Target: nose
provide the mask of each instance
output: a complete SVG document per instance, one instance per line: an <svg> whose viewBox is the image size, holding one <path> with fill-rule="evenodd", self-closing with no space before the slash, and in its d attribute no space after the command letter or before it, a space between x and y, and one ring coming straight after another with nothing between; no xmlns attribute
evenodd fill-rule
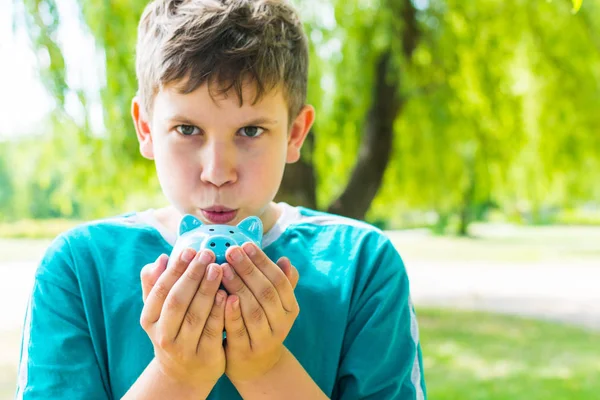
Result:
<svg viewBox="0 0 600 400"><path fill-rule="evenodd" d="M202 164L201 180L206 183L219 187L237 181L235 146L224 141L214 140L206 143L201 154Z"/></svg>

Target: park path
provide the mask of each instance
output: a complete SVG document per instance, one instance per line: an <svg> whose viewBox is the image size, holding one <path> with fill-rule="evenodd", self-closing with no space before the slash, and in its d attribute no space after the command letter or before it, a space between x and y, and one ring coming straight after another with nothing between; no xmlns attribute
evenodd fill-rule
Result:
<svg viewBox="0 0 600 400"><path fill-rule="evenodd" d="M412 296L416 307L430 305L466 309L492 311L560 321L588 328L600 330L600 266L593 262L581 262L566 265L561 263L513 264L455 263L407 262L407 269L411 283Z"/></svg>
<svg viewBox="0 0 600 400"><path fill-rule="evenodd" d="M569 265L544 263L540 264L485 264L476 262L456 263L425 261L406 262L411 286L411 295L416 307L431 306L492 311L551 319L600 330L600 266L581 262ZM0 333L17 329L21 326L25 309L35 270L36 264L31 262L0 263L0 315Z"/></svg>

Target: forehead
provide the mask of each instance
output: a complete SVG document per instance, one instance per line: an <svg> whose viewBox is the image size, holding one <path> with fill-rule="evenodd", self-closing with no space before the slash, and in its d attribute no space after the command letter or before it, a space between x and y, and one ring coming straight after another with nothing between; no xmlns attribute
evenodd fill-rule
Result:
<svg viewBox="0 0 600 400"><path fill-rule="evenodd" d="M257 98L257 88L255 84L246 82L242 88L241 99L233 88L226 92L216 85L203 84L189 93L184 93L182 84L174 83L166 85L159 89L154 101L154 112L158 117L165 118L175 115L184 115L189 117L215 115L226 115L230 118L237 115L241 118L248 118L255 117L257 113L264 115L278 115L286 120L288 106L281 85L267 92L263 92L261 96Z"/></svg>

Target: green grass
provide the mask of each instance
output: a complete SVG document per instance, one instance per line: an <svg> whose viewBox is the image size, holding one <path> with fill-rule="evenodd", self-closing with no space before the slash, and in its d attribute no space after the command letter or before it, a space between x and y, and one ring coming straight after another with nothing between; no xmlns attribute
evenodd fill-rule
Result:
<svg viewBox="0 0 600 400"><path fill-rule="evenodd" d="M35 220L28 219L12 222L0 222L0 238L23 239L52 239L60 233L73 227L80 223L81 221L63 219L53 219Z"/></svg>
<svg viewBox="0 0 600 400"><path fill-rule="evenodd" d="M417 309L429 398L439 400L476 400L525 399L530 400L597 399L600 387L600 334L558 324L527 319L476 312L451 311L431 309Z"/></svg>
<svg viewBox="0 0 600 400"><path fill-rule="evenodd" d="M425 376L427 381L428 398L436 400L513 400L517 399L538 400L596 400L600 390L600 334L549 322L477 312L468 312L417 308L424 359ZM10 360L0 358L0 398L9 398L13 395L16 379L16 359L19 337L16 332L0 338L0 349L13 349L13 356Z"/></svg>
<svg viewBox="0 0 600 400"><path fill-rule="evenodd" d="M566 263L577 262L596 263L600 258L600 227L584 226L528 226L481 224L474 224L472 230L474 237L461 238L450 236L437 236L424 233L410 235L399 231L386 232L407 262L414 260L423 261L445 262L449 261L456 262L499 263L503 264L512 263L524 264L545 263Z"/></svg>
<svg viewBox="0 0 600 400"><path fill-rule="evenodd" d="M600 260L600 226L522 226L506 224L477 223L470 226L474 237L462 238L450 236L437 236L430 234L408 234L404 231L386 231L407 263L413 260L441 262L513 263L568 262L595 262ZM0 261L12 261L25 257L28 261L32 258L31 254L38 256L52 238L81 222L71 220L55 219L53 220L28 220L0 223Z"/></svg>

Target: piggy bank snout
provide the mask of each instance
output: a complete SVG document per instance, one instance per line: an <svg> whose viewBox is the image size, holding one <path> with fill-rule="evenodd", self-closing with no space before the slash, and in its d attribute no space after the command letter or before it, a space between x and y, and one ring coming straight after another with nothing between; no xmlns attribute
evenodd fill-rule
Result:
<svg viewBox="0 0 600 400"><path fill-rule="evenodd" d="M212 249L219 248L227 248L231 246L236 245L236 243L231 237L224 235L216 235L209 237L206 242L206 248Z"/></svg>
<svg viewBox="0 0 600 400"><path fill-rule="evenodd" d="M215 254L216 258L215 262L219 264L225 263L226 259L225 255L227 250L229 247L237 245L237 243L232 237L225 235L215 235L208 237L204 244L204 248L212 250Z"/></svg>

